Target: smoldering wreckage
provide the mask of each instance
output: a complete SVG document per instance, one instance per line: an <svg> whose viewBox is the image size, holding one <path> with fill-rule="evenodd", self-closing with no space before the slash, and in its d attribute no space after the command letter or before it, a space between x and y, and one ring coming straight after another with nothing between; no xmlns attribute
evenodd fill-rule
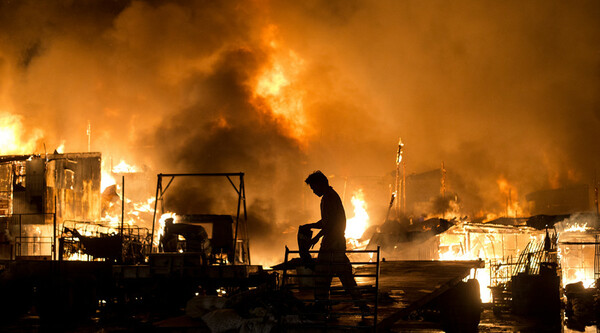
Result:
<svg viewBox="0 0 600 333"><path fill-rule="evenodd" d="M326 307L316 312L314 295L316 273L307 262L317 254L303 245L302 234L298 233L298 244L289 244L280 250L285 261L270 268L252 264L246 226L246 197L243 173L187 174L158 174L155 198L146 213L149 224L124 223L125 205L114 185L101 191L101 153L57 153L48 155L13 155L0 157L0 220L2 224L0 289L2 296L2 331L94 331L102 327L103 331L210 332L342 331L347 330L380 331L431 328L452 332L473 332L478 330L481 313L485 306L498 315L508 313L537 318L551 325L560 324L563 308L572 327L580 328L597 322L600 303L596 283L600 253L597 229L578 223L589 220L589 226L597 226L597 214L540 214L527 218L501 218L484 223L436 218L411 221L407 217L391 217L393 197L384 223L367 229L362 238L348 244L348 253L362 300L369 305L369 313L361 312L336 278L328 289L329 299ZM199 214L179 215L161 212L161 204L175 178L226 178L237 197L236 215ZM552 202L564 202L560 192L532 193L532 198L548 208ZM587 197L586 188L566 189L566 197ZM121 219L101 220L109 208L121 210ZM127 186L123 175L122 194Z"/></svg>

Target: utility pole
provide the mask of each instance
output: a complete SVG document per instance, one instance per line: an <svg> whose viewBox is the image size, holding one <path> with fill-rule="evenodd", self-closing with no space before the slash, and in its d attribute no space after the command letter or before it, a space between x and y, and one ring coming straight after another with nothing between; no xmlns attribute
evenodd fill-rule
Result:
<svg viewBox="0 0 600 333"><path fill-rule="evenodd" d="M441 171L442 175L441 180L441 190L440 190L442 198L445 198L446 186L446 170L444 166L444 162L442 160L441 167Z"/></svg>
<svg viewBox="0 0 600 333"><path fill-rule="evenodd" d="M405 161L402 161L402 207L402 212L405 216L406 212L406 168Z"/></svg>
<svg viewBox="0 0 600 333"><path fill-rule="evenodd" d="M442 160L441 167L441 181L440 194L443 200L444 198L445 200L446 184L446 171L444 166L444 162ZM445 209L442 213L442 218L445 218L445 211L446 211Z"/></svg>
<svg viewBox="0 0 600 333"><path fill-rule="evenodd" d="M598 218L600 219L599 197L599 187L598 189L599 183L596 177L594 177L594 191L595 193L594 198L596 213Z"/></svg>
<svg viewBox="0 0 600 333"><path fill-rule="evenodd" d="M86 132L88 141L88 152L91 152L91 124L89 120L88 121L87 128Z"/></svg>
<svg viewBox="0 0 600 333"><path fill-rule="evenodd" d="M120 226L121 246L121 260L123 259L122 255L123 251L124 233L124 216L125 196L125 179L123 174L122 176L122 180L121 199L121 222Z"/></svg>
<svg viewBox="0 0 600 333"><path fill-rule="evenodd" d="M396 160L396 175L395 179L396 183L395 190L396 196L399 198L396 201L396 215L399 219L400 215L400 210L405 199L402 191L404 190L404 185L403 183L401 188L400 173L400 168L402 160L402 156L403 152L402 149L404 145L402 142L401 138L399 138L397 153ZM402 182L404 183L404 176Z"/></svg>
<svg viewBox="0 0 600 333"><path fill-rule="evenodd" d="M512 205L511 198L511 188L509 188L508 191L507 198L506 213L506 217L510 217L509 215L510 211L511 203Z"/></svg>

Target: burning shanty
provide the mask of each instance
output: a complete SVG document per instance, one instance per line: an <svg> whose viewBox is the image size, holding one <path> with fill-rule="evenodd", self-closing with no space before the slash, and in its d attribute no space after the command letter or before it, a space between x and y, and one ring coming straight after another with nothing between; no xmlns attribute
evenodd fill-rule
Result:
<svg viewBox="0 0 600 333"><path fill-rule="evenodd" d="M449 3L386 0L238 1L181 0L166 2L148 0L20 1L0 0L0 277L2 331L68 330L174 330L177 325L205 331L351 329L402 331L415 328L452 331L482 329L509 321L512 328L535 318L534 329L568 326L578 329L597 324L598 169L599 87L597 47L600 35L598 2L548 3L544 1L483 3L467 0ZM335 241L324 241L321 202L333 204L337 223ZM319 169L337 195L304 180ZM323 283L335 269L339 276Z"/></svg>

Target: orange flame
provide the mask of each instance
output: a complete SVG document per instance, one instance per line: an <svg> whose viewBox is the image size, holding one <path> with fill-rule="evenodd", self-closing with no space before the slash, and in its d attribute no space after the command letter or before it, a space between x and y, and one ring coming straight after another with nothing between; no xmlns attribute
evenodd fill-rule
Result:
<svg viewBox="0 0 600 333"><path fill-rule="evenodd" d="M490 254L486 254L485 248L494 247L499 247L499 242L485 233L479 234L474 233L470 234L471 240L467 242L464 231L460 225L455 227L445 233L438 235L439 243L438 254L439 260L451 261L454 260L471 260L486 259L484 260L494 259ZM484 269L478 269L476 272L476 277L480 285L480 295L482 302L486 303L490 302L492 298L489 287L491 283L490 271L489 267ZM480 244L480 246L469 247L473 244Z"/></svg>
<svg viewBox="0 0 600 333"><path fill-rule="evenodd" d="M506 212L507 216L515 217L521 214L522 216L523 211L519 205L518 198L518 193L516 188L508 183L508 181L502 177L496 181L500 191L504 196L506 200L505 207L506 205Z"/></svg>
<svg viewBox="0 0 600 333"><path fill-rule="evenodd" d="M27 154L35 151L37 141L44 136L41 130L34 130L33 133L28 133L28 140L22 142L20 139L25 133L20 116L11 114L6 112L0 112L0 142L3 142L0 146L0 155L15 154Z"/></svg>
<svg viewBox="0 0 600 333"><path fill-rule="evenodd" d="M108 172L102 168L101 175L101 191L104 192L106 188L112 185L116 184L116 181L112 174ZM104 163L103 161L102 164Z"/></svg>
<svg viewBox="0 0 600 333"><path fill-rule="evenodd" d="M455 245L445 246L442 244L440 244L439 256L439 260L447 261L451 261L458 260L456 261L469 260L477 260L478 258L471 253L464 253ZM491 293L488 287L491 283L490 272L488 268L484 269L478 269L476 275L477 279L480 285L480 297L483 303L489 303L492 299ZM441 250L442 247L446 250Z"/></svg>
<svg viewBox="0 0 600 333"><path fill-rule="evenodd" d="M593 269L588 269L590 274L586 274L586 268L573 268L565 267L563 275L563 286L573 283L582 282L585 288L589 288L593 287L593 286L596 281L593 276Z"/></svg>
<svg viewBox="0 0 600 333"><path fill-rule="evenodd" d="M347 220L345 234L346 239L353 239L357 240L361 238L368 226L369 216L366 210L366 204L364 199L364 195L362 189L355 192L351 200L354 207L354 217Z"/></svg>
<svg viewBox="0 0 600 333"><path fill-rule="evenodd" d="M63 140L59 146L60 147L56 148L56 152L60 154L64 154L65 150L65 141Z"/></svg>
<svg viewBox="0 0 600 333"><path fill-rule="evenodd" d="M159 245L160 238L164 235L164 230L167 218L173 218L175 224L176 223L178 218L176 214L174 213L169 212L167 213L162 214L159 220L159 224L157 232L154 238L153 243L154 247Z"/></svg>
<svg viewBox="0 0 600 333"><path fill-rule="evenodd" d="M573 223L567 228L562 232L584 232L589 229L592 229L587 227L587 223L580 224L578 223Z"/></svg>
<svg viewBox="0 0 600 333"><path fill-rule="evenodd" d="M124 160L121 160L120 163L113 167L112 173L134 173L139 172L138 168L136 166L127 164Z"/></svg>
<svg viewBox="0 0 600 333"><path fill-rule="evenodd" d="M282 48L276 37L277 31L277 27L271 24L265 31L264 36L265 44L270 52L270 62L256 80L254 84L254 93L259 99L254 102L258 105L265 103L272 115L282 120L284 124L288 127L293 137L300 139L306 134L307 128L303 104L303 92L294 86L304 64L304 60L292 50L287 50Z"/></svg>

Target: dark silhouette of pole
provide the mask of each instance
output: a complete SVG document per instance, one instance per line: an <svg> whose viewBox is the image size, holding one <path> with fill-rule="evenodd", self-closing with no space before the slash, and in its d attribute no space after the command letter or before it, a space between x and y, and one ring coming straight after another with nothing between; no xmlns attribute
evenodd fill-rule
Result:
<svg viewBox="0 0 600 333"><path fill-rule="evenodd" d="M125 185L124 175L122 175L122 193L121 197L122 201L122 212L120 229L121 241L121 256L120 258L122 262L123 260L124 234L124 214L125 194Z"/></svg>
<svg viewBox="0 0 600 333"><path fill-rule="evenodd" d="M156 218L157 206L159 198L159 189L161 189L162 185L162 178L161 174L157 174L157 183L155 199L154 211L152 223L152 227L150 245L150 252L151 254L153 249L153 245L155 226ZM161 195L162 197L162 193L161 191Z"/></svg>

